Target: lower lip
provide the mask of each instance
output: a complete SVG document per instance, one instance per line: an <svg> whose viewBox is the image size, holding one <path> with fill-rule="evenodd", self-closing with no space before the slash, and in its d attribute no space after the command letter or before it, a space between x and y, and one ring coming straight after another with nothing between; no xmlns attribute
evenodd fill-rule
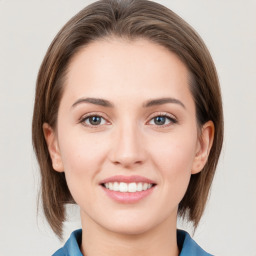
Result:
<svg viewBox="0 0 256 256"><path fill-rule="evenodd" d="M108 196L112 199L120 203L124 203L128 204L131 203L135 203L145 198L150 195L153 191L155 186L154 186L149 189L143 191L133 192L122 192L110 190L102 186L103 189L107 195Z"/></svg>

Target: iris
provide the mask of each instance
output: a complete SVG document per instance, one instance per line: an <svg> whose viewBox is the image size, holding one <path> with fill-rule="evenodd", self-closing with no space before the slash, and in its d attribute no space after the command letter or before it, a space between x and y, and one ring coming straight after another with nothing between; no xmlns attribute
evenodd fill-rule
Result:
<svg viewBox="0 0 256 256"><path fill-rule="evenodd" d="M164 125L166 121L166 117L162 116L158 116L154 118L154 121L156 125Z"/></svg>
<svg viewBox="0 0 256 256"><path fill-rule="evenodd" d="M89 117L89 123L92 125L97 125L101 124L101 117L99 116L91 116L93 117Z"/></svg>

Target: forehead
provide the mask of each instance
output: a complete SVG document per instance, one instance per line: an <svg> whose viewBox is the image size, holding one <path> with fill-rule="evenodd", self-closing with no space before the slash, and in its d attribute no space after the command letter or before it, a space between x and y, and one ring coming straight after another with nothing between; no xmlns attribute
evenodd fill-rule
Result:
<svg viewBox="0 0 256 256"><path fill-rule="evenodd" d="M153 93L157 97L162 97L167 95L179 97L182 93L189 93L188 76L188 71L186 67L177 56L166 48L145 39L127 40L116 38L109 38L91 43L80 50L72 59L69 65L67 75L64 94L72 96L74 98L84 96L108 97L108 98L136 96L145 97L152 97Z"/></svg>

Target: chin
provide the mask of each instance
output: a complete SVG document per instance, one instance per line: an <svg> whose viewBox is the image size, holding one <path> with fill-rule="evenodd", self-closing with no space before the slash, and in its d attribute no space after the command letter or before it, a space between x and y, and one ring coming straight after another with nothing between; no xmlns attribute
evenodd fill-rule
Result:
<svg viewBox="0 0 256 256"><path fill-rule="evenodd" d="M136 223L132 224L127 223L127 224L122 223L122 225L117 225L113 226L108 230L114 233L116 233L120 235L131 236L136 236L141 235L151 230L151 227L147 224L138 224Z"/></svg>

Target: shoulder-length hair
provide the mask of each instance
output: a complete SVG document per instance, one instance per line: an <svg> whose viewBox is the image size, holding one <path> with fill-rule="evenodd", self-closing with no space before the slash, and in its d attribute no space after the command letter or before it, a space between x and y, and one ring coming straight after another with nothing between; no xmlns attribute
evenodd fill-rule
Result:
<svg viewBox="0 0 256 256"><path fill-rule="evenodd" d="M200 173L192 175L189 185L184 197L179 205L178 213L182 217L186 216L193 223L196 228L203 213L221 150L223 139L223 111L219 83L214 63L203 41L190 25L172 11L157 3L146 0L100 0L86 7L71 19L58 33L49 47L40 68L37 80L32 128L33 146L39 163L41 174L41 195L44 214L54 232L61 238L63 223L65 219L65 204L74 202L66 183L65 174L54 171L43 132L43 124L48 123L52 128L56 128L56 123L60 101L62 97L66 72L71 59L82 47L100 39L114 36L131 40L143 38L165 47L177 55L189 70L190 78L190 88L196 107L196 115L199 128L207 121L212 120L215 126L214 139L207 163Z"/></svg>

